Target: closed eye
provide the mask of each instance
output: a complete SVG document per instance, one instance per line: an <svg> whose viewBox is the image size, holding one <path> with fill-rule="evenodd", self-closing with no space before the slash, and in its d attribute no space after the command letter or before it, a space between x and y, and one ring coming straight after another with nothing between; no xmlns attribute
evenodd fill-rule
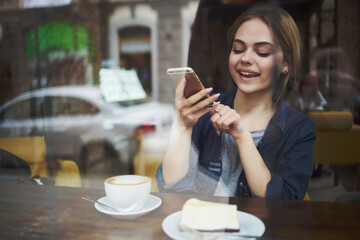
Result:
<svg viewBox="0 0 360 240"><path fill-rule="evenodd" d="M266 53L258 52L257 54L261 57L267 57L272 54L270 53Z"/></svg>
<svg viewBox="0 0 360 240"><path fill-rule="evenodd" d="M235 49L231 50L236 54L240 54L244 52L244 50Z"/></svg>

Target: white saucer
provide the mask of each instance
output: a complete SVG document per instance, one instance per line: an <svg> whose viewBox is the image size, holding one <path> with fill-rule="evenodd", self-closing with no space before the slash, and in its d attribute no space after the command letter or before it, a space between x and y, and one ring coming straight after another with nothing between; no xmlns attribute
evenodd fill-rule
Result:
<svg viewBox="0 0 360 240"><path fill-rule="evenodd" d="M100 204L96 203L94 205L97 210L103 213L111 216L118 219L122 219L126 220L135 219L148 213L159 207L163 201L158 197L150 194L143 208L139 210L132 212L115 212L107 209L101 206ZM100 202L110 206L111 207L113 206L112 202L105 196L97 200Z"/></svg>
<svg viewBox="0 0 360 240"><path fill-rule="evenodd" d="M248 235L261 237L265 231L265 226L263 222L257 217L251 214L245 212L237 211L237 215L239 223L240 233L239 235ZM171 239L180 240L184 240L189 239L189 236L185 233L181 231L179 227L182 215L182 211L178 211L168 216L163 220L162 225L163 230ZM242 237L238 236L239 240Z"/></svg>

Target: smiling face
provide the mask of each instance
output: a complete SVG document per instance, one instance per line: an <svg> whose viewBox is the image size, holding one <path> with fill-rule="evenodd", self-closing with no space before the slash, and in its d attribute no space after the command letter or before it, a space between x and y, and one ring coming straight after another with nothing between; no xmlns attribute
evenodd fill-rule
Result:
<svg viewBox="0 0 360 240"><path fill-rule="evenodd" d="M283 53L280 47L278 47L269 28L264 22L257 18L254 18L243 23L238 29L235 35L232 46L232 50L229 57L229 70L240 92L247 95L252 94L272 97L273 91L273 84L279 77L282 70L287 67L283 57Z"/></svg>

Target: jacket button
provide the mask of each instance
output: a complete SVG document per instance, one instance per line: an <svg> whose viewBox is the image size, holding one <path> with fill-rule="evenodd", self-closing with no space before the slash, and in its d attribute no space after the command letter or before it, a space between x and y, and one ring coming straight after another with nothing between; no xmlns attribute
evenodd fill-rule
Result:
<svg viewBox="0 0 360 240"><path fill-rule="evenodd" d="M240 186L243 186L243 182L240 182Z"/></svg>
<svg viewBox="0 0 360 240"><path fill-rule="evenodd" d="M244 193L243 196L247 196L247 193Z"/></svg>

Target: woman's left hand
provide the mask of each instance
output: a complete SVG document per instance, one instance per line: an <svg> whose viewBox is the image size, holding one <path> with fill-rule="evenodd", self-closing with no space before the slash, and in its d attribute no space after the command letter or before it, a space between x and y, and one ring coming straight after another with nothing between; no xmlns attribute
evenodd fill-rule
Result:
<svg viewBox="0 0 360 240"><path fill-rule="evenodd" d="M219 136L221 132L223 132L230 134L235 140L238 140L245 131L247 131L243 123L243 118L233 109L226 105L221 104L217 104L210 112L212 116L210 120L216 131Z"/></svg>

